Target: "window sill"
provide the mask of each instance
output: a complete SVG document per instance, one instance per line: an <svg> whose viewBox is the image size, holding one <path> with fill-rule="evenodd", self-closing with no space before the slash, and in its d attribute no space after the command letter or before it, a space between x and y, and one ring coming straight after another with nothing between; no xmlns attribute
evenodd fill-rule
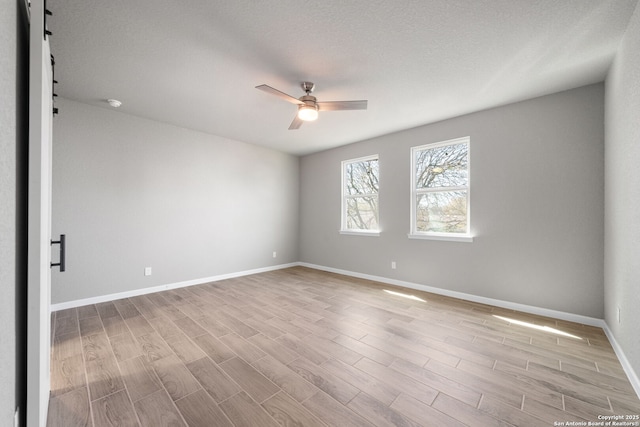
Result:
<svg viewBox="0 0 640 427"><path fill-rule="evenodd" d="M411 239L434 240L444 241L463 242L473 242L473 237L468 235L449 235L427 234L414 234L410 233L407 237Z"/></svg>
<svg viewBox="0 0 640 427"><path fill-rule="evenodd" d="M380 232L378 231L366 231L346 230L340 230L339 233L344 235L348 235L365 236L376 237L380 236Z"/></svg>

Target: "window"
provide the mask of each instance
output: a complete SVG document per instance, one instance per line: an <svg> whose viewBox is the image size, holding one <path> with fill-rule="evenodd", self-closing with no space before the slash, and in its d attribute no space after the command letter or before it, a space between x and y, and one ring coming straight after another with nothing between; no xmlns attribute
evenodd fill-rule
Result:
<svg viewBox="0 0 640 427"><path fill-rule="evenodd" d="M342 166L342 216L341 233L352 234L379 235L378 212L378 195L379 173L378 155L343 161Z"/></svg>
<svg viewBox="0 0 640 427"><path fill-rule="evenodd" d="M411 216L411 231L408 237L415 238L425 238L445 240L472 241L470 234L470 225L469 204L470 200L469 173L469 137L465 137L447 141L411 148L412 175Z"/></svg>

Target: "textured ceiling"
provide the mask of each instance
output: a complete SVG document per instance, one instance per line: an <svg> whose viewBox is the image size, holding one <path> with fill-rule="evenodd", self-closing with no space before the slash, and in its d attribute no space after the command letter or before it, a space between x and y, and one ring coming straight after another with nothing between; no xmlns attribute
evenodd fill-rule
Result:
<svg viewBox="0 0 640 427"><path fill-rule="evenodd" d="M57 94L66 98L106 108L108 97L124 102L119 111L299 155L333 147L491 107L602 81L638 0L271 0L49 0L52 51L56 58ZM296 97L302 96L301 81L316 82L315 96L321 101L369 99L367 111L321 112L318 120L295 131L287 130L297 107L253 88L265 83Z"/></svg>

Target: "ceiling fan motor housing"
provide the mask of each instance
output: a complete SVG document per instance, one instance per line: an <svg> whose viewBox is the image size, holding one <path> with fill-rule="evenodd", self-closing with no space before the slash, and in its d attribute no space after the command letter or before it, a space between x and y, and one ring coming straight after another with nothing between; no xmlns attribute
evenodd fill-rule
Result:
<svg viewBox="0 0 640 427"><path fill-rule="evenodd" d="M305 104L309 106L311 106L317 109L318 109L316 97L311 95L305 95L299 98L299 100Z"/></svg>

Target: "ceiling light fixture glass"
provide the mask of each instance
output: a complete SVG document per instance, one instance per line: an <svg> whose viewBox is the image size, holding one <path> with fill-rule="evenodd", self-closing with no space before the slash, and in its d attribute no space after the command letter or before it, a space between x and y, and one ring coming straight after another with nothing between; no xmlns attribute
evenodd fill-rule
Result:
<svg viewBox="0 0 640 427"><path fill-rule="evenodd" d="M304 121L313 121L317 119L318 115L318 108L314 105L304 104L299 107L298 114L298 118Z"/></svg>

